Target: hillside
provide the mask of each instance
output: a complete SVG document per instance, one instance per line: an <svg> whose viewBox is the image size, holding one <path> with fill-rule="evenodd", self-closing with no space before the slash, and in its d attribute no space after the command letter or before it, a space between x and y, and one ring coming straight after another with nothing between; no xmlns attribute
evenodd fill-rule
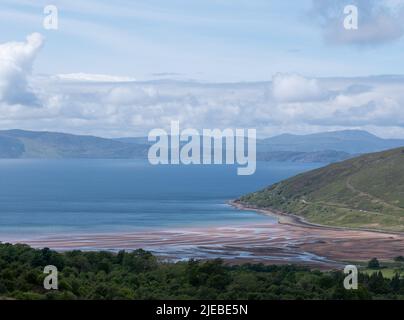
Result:
<svg viewBox="0 0 404 320"><path fill-rule="evenodd" d="M0 131L0 158L12 159L17 158L62 158L129 159L133 158L146 159L148 150L151 144L146 137L126 137L113 139L53 132L41 132L17 130ZM352 130L346 131L326 132L300 136L296 135L286 134L266 139L257 139L257 161L295 162L306 163L312 162L331 163L348 159L362 153L374 152L404 146L404 140L392 139L383 139L364 131ZM186 143L181 141L181 145Z"/></svg>
<svg viewBox="0 0 404 320"><path fill-rule="evenodd" d="M0 131L0 158L128 158L145 157L148 146L139 144L129 144L118 141L91 136L84 136L61 133L49 132L38 132L18 130L10 130L6 131Z"/></svg>
<svg viewBox="0 0 404 320"><path fill-rule="evenodd" d="M307 152L313 152L327 150L331 150L344 152L352 154L360 154L381 151L404 146L404 140L396 139L384 139L362 130L343 130L341 131L326 132L304 135L283 134L260 141L261 150L270 151L284 151Z"/></svg>
<svg viewBox="0 0 404 320"><path fill-rule="evenodd" d="M280 210L284 212L291 213L304 217L307 221L326 225L390 230L395 231L404 231L404 147L377 153L368 154L331 165L305 173L296 176L273 185L263 190L242 197L238 200L244 204Z"/></svg>
<svg viewBox="0 0 404 320"><path fill-rule="evenodd" d="M354 157L354 156L348 153L340 151L328 150L308 152L284 151L275 151L261 152L258 149L257 156L257 161L273 161L284 162L284 161L300 163L312 163L316 162L323 163L331 163L348 159Z"/></svg>

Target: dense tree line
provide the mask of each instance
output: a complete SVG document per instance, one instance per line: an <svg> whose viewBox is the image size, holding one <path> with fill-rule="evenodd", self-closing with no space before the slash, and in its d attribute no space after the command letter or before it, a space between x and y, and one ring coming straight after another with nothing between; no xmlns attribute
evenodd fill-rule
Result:
<svg viewBox="0 0 404 320"><path fill-rule="evenodd" d="M339 271L322 272L308 269L304 267L291 265L279 266L268 266L261 264L247 264L239 266L228 266L220 260L212 260L203 262L191 260L187 262L167 263L160 261L150 253L143 250L128 252L121 251L116 254L108 252L89 252L73 251L60 253L47 249L37 250L25 245L0 244L0 297L19 299L404 299L404 280L397 275L391 279L385 279L380 271L370 275L359 273L359 289L347 291L343 287L344 274ZM44 290L43 281L46 275L43 271L45 265L55 265L59 271L59 290Z"/></svg>

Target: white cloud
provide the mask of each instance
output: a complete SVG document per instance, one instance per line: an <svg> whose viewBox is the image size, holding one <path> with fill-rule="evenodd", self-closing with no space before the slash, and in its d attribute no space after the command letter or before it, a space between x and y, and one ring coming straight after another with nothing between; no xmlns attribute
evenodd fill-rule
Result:
<svg viewBox="0 0 404 320"><path fill-rule="evenodd" d="M111 75L99 74L77 73L71 73L69 74L60 74L56 76L58 79L63 80L77 81L102 82L129 82L136 81L136 79L132 77L120 76Z"/></svg>
<svg viewBox="0 0 404 320"><path fill-rule="evenodd" d="M126 86L118 86L111 89L106 98L106 102L110 104L117 105L124 105L143 104L143 105L152 103L152 99L157 93L155 89L151 88L136 87Z"/></svg>
<svg viewBox="0 0 404 320"><path fill-rule="evenodd" d="M28 78L30 75L32 70L32 66L36 55L43 44L43 38L39 33L34 33L26 37L26 42L9 42L0 45L0 102L11 104L37 105L37 100L28 85Z"/></svg>
<svg viewBox="0 0 404 320"><path fill-rule="evenodd" d="M314 100L322 98L325 96L325 93L320 86L316 79L309 79L297 74L284 74L278 73L273 77L272 81L272 85L273 95L276 100L283 102L290 102L299 101Z"/></svg>
<svg viewBox="0 0 404 320"><path fill-rule="evenodd" d="M354 128L368 129L379 134L404 134L404 113L401 106L404 105L404 77L333 78L309 79L294 75L276 75L273 82L221 84L207 84L192 82L159 81L119 83L107 82L108 83L56 80L52 77L35 79L35 88L43 104L42 108L25 108L21 106L8 106L0 116L0 127L60 131L108 136L146 135L153 128L168 128L171 120L179 120L182 127L205 128L256 128L260 136L274 135L284 132L305 133ZM277 91L274 98L274 87Z"/></svg>
<svg viewBox="0 0 404 320"><path fill-rule="evenodd" d="M389 76L354 78L308 78L295 74L275 74L272 82L236 83L204 83L181 81L129 81L130 77L121 77L101 75L74 74L66 77L54 76L32 76L28 82L35 56L44 41L40 35L35 34L28 37L25 43L7 43L0 46L0 128L5 129L17 128L35 130L46 130L105 136L119 136L146 135L152 128L168 128L171 120L179 120L182 127L205 128L256 128L260 137L286 132L305 133L354 128L368 129L380 135L404 137L404 76ZM36 101L42 108L26 108Z"/></svg>

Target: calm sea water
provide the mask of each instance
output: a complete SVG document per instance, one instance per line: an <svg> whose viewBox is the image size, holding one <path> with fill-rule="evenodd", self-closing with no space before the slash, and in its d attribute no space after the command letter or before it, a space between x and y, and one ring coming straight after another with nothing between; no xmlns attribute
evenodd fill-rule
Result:
<svg viewBox="0 0 404 320"><path fill-rule="evenodd" d="M319 166L315 164L259 163L255 174L251 176L237 176L236 167L222 166L151 166L146 162L130 160L0 160L0 238L17 238L23 236L40 236L63 233L84 233L125 232L140 228L165 229L189 226L224 225L267 220L271 219L252 212L238 211L227 205L225 201L259 189L282 179Z"/></svg>

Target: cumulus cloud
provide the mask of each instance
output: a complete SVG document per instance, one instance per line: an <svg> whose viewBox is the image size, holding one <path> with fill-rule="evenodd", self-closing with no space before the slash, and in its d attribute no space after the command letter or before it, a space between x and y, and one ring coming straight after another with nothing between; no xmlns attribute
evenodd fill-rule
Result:
<svg viewBox="0 0 404 320"><path fill-rule="evenodd" d="M297 74L284 74L278 73L273 77L272 82L272 89L274 98L279 101L284 102L304 101L311 100L316 100L325 97L325 91L321 87L316 79L309 79Z"/></svg>
<svg viewBox="0 0 404 320"><path fill-rule="evenodd" d="M60 74L56 76L57 78L63 80L80 81L87 82L85 81L94 82L129 82L136 81L136 79L132 77L120 76L111 75L99 74L77 73L71 73L69 74Z"/></svg>
<svg viewBox="0 0 404 320"><path fill-rule="evenodd" d="M404 25L403 20L404 16L403 3L401 0L396 1L392 0L353 0L348 3L344 0L332 0L328 1L318 0L312 0L313 5L310 16L320 23L326 42L333 44L340 45L371 46L395 41L401 38L404 34ZM343 23L345 17L344 12L344 7L349 4L355 5L358 9L358 30L345 30Z"/></svg>
<svg viewBox="0 0 404 320"><path fill-rule="evenodd" d="M152 103L153 99L157 93L155 89L151 88L138 87L128 86L118 86L111 89L108 94L106 98L106 102L110 104L117 105L132 105L137 103L140 104L148 104Z"/></svg>
<svg viewBox="0 0 404 320"><path fill-rule="evenodd" d="M27 37L25 42L9 42L0 45L0 102L12 105L18 104L34 106L38 104L37 98L29 86L28 82L28 78L31 74L34 60L40 48L42 47L44 39L39 33L33 33Z"/></svg>
<svg viewBox="0 0 404 320"><path fill-rule="evenodd" d="M53 77L37 78L34 82L36 92L40 92L42 108L25 108L20 105L7 105L0 114L0 127L59 131L106 136L121 136L146 135L152 128L169 128L170 120L179 120L182 128L191 127L198 129L209 128L256 128L260 137L286 132L297 133L305 133L344 129L368 129L379 134L404 136L404 113L401 106L404 105L404 77L325 78L311 79L296 75L277 74L272 82L222 84L218 83L212 84L191 82L159 81L116 83L110 82L106 83L58 80Z"/></svg>
<svg viewBox="0 0 404 320"><path fill-rule="evenodd" d="M182 128L191 127L196 129L211 128L256 128L259 136L263 137L286 132L299 134L344 129L364 129L385 136L404 137L404 76L380 76L357 78L310 78L295 74L275 74L272 81L248 83L201 83L189 81L123 81L131 78L102 75L77 74L63 77L31 75L33 60L43 42L41 35L35 34L28 37L25 43L7 43L0 46L0 128L59 131L110 137L147 135L152 128L169 128L171 120L179 120ZM34 102L40 104L42 108L26 108Z"/></svg>

